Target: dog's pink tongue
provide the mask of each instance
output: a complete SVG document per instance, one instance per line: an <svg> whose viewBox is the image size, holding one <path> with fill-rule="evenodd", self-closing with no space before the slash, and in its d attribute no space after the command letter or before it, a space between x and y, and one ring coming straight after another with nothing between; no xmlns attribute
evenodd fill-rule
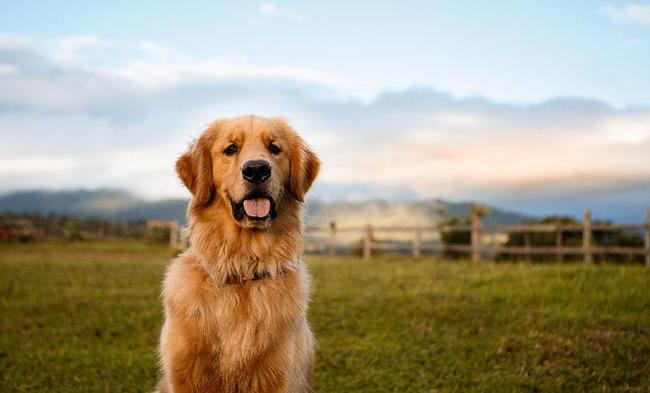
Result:
<svg viewBox="0 0 650 393"><path fill-rule="evenodd" d="M266 198L259 198L255 199L244 200L243 205L244 205L244 209L247 215L253 217L265 217L269 214L270 210L270 200Z"/></svg>

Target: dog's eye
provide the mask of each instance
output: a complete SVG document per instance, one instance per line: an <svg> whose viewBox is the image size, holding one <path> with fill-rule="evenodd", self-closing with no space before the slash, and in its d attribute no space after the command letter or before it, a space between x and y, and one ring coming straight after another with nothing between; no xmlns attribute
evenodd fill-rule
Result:
<svg viewBox="0 0 650 393"><path fill-rule="evenodd" d="M280 153L281 151L281 150L278 146L273 143L270 143L269 146L269 150L272 154L276 154L276 155Z"/></svg>
<svg viewBox="0 0 650 393"><path fill-rule="evenodd" d="M230 144L223 152L225 155L230 156L231 156L237 152L237 145L233 144Z"/></svg>

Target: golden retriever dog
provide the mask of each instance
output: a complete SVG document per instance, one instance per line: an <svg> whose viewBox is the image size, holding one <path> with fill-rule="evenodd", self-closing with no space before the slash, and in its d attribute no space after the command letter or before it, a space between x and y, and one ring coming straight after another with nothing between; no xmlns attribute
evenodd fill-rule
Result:
<svg viewBox="0 0 650 393"><path fill-rule="evenodd" d="M284 119L246 116L213 122L178 160L176 166L179 177L192 194L187 213L190 247L169 265L164 282L162 294L165 316L159 347L162 376L158 386L159 392L311 392L314 342L306 317L310 287L308 272L302 261L302 202L319 171L320 161Z"/></svg>

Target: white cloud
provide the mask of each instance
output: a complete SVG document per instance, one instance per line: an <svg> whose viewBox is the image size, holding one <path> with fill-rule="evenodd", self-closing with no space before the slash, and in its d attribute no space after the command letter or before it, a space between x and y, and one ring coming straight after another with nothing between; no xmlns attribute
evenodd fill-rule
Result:
<svg viewBox="0 0 650 393"><path fill-rule="evenodd" d="M138 50L142 52L145 56L152 57L158 60L179 61L187 61L190 59L183 54L173 49L167 47L156 42L147 40L139 41L135 46Z"/></svg>
<svg viewBox="0 0 650 393"><path fill-rule="evenodd" d="M437 118L441 125L452 127L474 127L483 124L486 119L483 119L479 116L474 114L458 113L441 113Z"/></svg>
<svg viewBox="0 0 650 393"><path fill-rule="evenodd" d="M302 23L304 20L303 16L299 13L291 9L287 8L281 8L273 3L265 3L260 6L259 11L263 14L269 16L273 16L278 17L294 22L298 23Z"/></svg>
<svg viewBox="0 0 650 393"><path fill-rule="evenodd" d="M0 74L0 193L18 188L125 187L147 197L186 196L173 171L173 162L191 140L214 118L249 113L286 116L323 157L323 172L314 196L332 199L354 196L381 197L377 190L404 190L399 195L485 200L489 195L494 202L513 195L546 195L570 188L582 196L594 194L593 187L640 187L650 182L650 108L616 109L597 101L580 99L558 99L534 105L515 105L480 99L461 99L427 88L384 93L367 102L351 97L340 99L340 91L346 86L334 76L308 69L260 65L249 61L220 59L172 61L141 60L139 52L116 66L82 67L72 64L61 67L52 54L35 53L22 47L31 67L18 67L28 63L13 53L5 58L0 48L0 64L8 71ZM104 50L118 50L117 44ZM144 45L155 52L156 45Z"/></svg>
<svg viewBox="0 0 650 393"><path fill-rule="evenodd" d="M639 25L650 26L650 5L647 5L630 3L621 7L609 6L605 6L601 8L602 12L614 20L620 22L631 23Z"/></svg>
<svg viewBox="0 0 650 393"><path fill-rule="evenodd" d="M343 82L328 74L310 69L297 67L269 66L253 64L247 62L235 61L224 59L209 59L211 60L178 62L133 61L122 67L109 70L110 72L140 84L150 87L168 87L194 80L202 80L206 79L215 81L224 80L238 80L274 79L280 81L290 81L302 83L310 83L334 86L342 86Z"/></svg>
<svg viewBox="0 0 650 393"><path fill-rule="evenodd" d="M32 44L32 41L26 37L5 33L0 32L0 50L23 50L31 48Z"/></svg>
<svg viewBox="0 0 650 393"><path fill-rule="evenodd" d="M169 55L174 53L174 51L170 49L155 42L146 40L138 43L138 47L143 51L147 53L159 55Z"/></svg>
<svg viewBox="0 0 650 393"><path fill-rule="evenodd" d="M620 143L631 145L637 145L646 142L650 142L650 113L645 115L627 116L613 116L604 121L602 125L603 133L607 142Z"/></svg>
<svg viewBox="0 0 650 393"><path fill-rule="evenodd" d="M269 3L264 3L260 8L260 12L261 12L264 14L271 15L277 13L277 7L275 4Z"/></svg>
<svg viewBox="0 0 650 393"><path fill-rule="evenodd" d="M18 68L15 65L3 63L0 63L0 76L5 76L14 75L18 72Z"/></svg>
<svg viewBox="0 0 650 393"><path fill-rule="evenodd" d="M70 158L61 158L15 157L7 159L0 162L0 176L19 176L30 175L34 173L46 174L59 173L70 170L76 166L77 162Z"/></svg>
<svg viewBox="0 0 650 393"><path fill-rule="evenodd" d="M85 51L109 48L114 45L110 42L93 35L81 35L62 38L55 43L55 51L52 58L56 62L66 65L74 64L78 60L80 55Z"/></svg>

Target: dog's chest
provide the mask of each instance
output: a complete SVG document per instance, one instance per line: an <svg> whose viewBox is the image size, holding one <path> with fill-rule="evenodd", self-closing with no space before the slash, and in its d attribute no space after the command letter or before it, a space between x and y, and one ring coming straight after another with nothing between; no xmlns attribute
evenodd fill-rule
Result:
<svg viewBox="0 0 650 393"><path fill-rule="evenodd" d="M307 294L299 277L286 276L279 278L270 278L238 285L231 285L223 287L213 286L201 302L203 309L200 314L204 316L199 331L203 332L205 341L210 344L211 351L217 352L222 365L239 364L246 360L252 360L258 354L265 353L269 347L275 346L297 330L304 323L307 304Z"/></svg>

